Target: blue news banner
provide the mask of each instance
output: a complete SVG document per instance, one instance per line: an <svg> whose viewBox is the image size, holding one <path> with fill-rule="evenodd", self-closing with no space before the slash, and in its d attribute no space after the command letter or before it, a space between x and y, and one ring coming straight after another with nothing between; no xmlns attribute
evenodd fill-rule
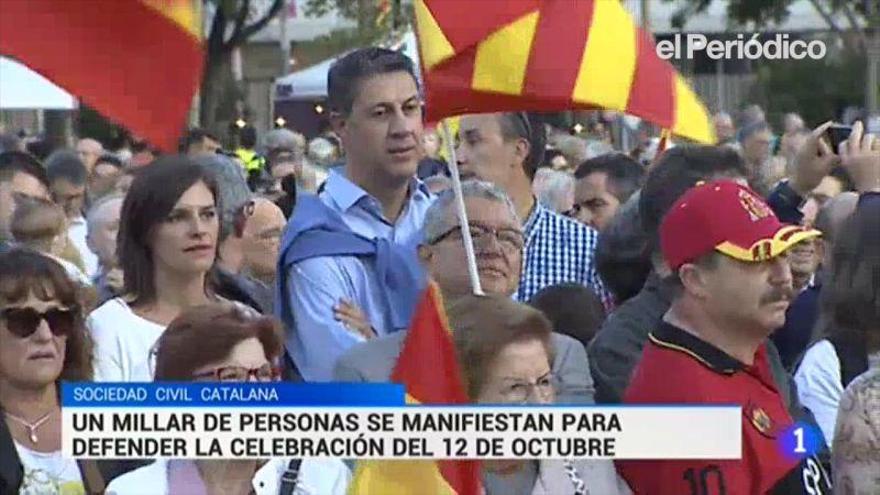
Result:
<svg viewBox="0 0 880 495"><path fill-rule="evenodd" d="M403 386L395 384L339 383L186 383L65 383L62 387L62 453L77 458L106 459L181 458L227 459L293 457L379 459L562 459L579 458L682 459L686 458L733 459L741 457L741 408L733 406L652 406L552 405L548 406L474 405L407 405Z"/></svg>
<svg viewBox="0 0 880 495"><path fill-rule="evenodd" d="M113 408L200 407L223 408L254 407L392 407L405 405L405 393L402 385L387 383L232 383L194 382L104 383L77 382L62 384L62 408Z"/></svg>

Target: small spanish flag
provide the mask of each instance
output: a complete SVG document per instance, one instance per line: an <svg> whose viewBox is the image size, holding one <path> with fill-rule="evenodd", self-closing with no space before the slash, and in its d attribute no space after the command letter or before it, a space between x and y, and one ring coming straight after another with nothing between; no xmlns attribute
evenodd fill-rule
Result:
<svg viewBox="0 0 880 495"><path fill-rule="evenodd" d="M184 128L193 96L201 79L204 57L202 38L200 0L0 0L0 53L13 57L51 80L106 116L167 151L175 150L177 138Z"/></svg>
<svg viewBox="0 0 880 495"><path fill-rule="evenodd" d="M418 305L391 378L392 382L401 383L405 386L408 404L463 404L469 402L455 355L455 351L439 288L431 281ZM359 462L348 492L353 495L401 495L408 494L431 495L477 495L481 492L479 464L475 461L446 460L434 461L401 461L370 460Z"/></svg>
<svg viewBox="0 0 880 495"><path fill-rule="evenodd" d="M503 2L474 2L439 0L415 0L416 25L426 91L428 120L435 121L452 115L502 111L558 111L574 109L610 109L638 116L683 137L706 143L714 143L715 137L707 110L671 63L658 57L651 34L638 28L619 0L507 0Z"/></svg>

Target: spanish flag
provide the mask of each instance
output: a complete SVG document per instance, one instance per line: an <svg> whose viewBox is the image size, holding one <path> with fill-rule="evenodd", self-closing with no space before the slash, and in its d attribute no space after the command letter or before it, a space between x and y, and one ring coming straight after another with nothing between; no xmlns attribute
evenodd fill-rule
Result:
<svg viewBox="0 0 880 495"><path fill-rule="evenodd" d="M715 136L707 110L670 63L658 57L651 34L638 28L619 0L507 0L503 2L473 2L454 0L415 0L416 26L427 98L427 118L434 121L451 115L500 111L553 111L600 108L615 110L638 116L682 136L699 142L715 143Z"/></svg>
<svg viewBox="0 0 880 495"><path fill-rule="evenodd" d="M167 151L176 150L176 140L186 123L186 118L202 73L203 60L200 0L0 0L0 53L13 57L67 90L101 113Z"/></svg>
<svg viewBox="0 0 880 495"><path fill-rule="evenodd" d="M391 381L404 384L407 394L406 399L409 404L464 404L469 402L455 356L455 351L441 296L438 287L431 281L416 309L398 361L392 373ZM349 489L351 495L476 495L481 492L479 464L474 461L444 460L438 461L371 461L360 461Z"/></svg>

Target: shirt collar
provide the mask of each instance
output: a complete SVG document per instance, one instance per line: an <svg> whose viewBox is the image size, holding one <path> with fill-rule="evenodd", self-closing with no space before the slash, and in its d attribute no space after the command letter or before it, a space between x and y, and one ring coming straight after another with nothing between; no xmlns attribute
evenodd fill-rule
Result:
<svg viewBox="0 0 880 495"><path fill-rule="evenodd" d="M687 354L709 368L718 373L729 375L746 368L745 364L692 334L665 321L660 322L659 327L648 336L653 344L667 349Z"/></svg>
<svg viewBox="0 0 880 495"><path fill-rule="evenodd" d="M531 211L523 225L523 231L527 238L531 231L536 227L540 220L540 219L544 217L548 211L535 197L534 201L534 205Z"/></svg>
<svg viewBox="0 0 880 495"><path fill-rule="evenodd" d="M325 184L325 191L343 211L347 211L364 197L371 197L369 193L346 177L344 167L338 167L331 170L328 178ZM432 195L423 182L414 176L410 183L410 187L408 196L408 200L419 196L423 196L427 199Z"/></svg>

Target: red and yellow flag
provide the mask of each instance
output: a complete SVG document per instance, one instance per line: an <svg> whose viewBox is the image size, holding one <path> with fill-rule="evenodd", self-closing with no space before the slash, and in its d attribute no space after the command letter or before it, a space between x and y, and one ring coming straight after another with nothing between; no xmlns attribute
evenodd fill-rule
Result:
<svg viewBox="0 0 880 495"><path fill-rule="evenodd" d="M404 384L409 404L464 404L469 402L456 359L454 346L439 289L434 283L430 283L416 309L398 361L391 375L391 381ZM365 461L359 462L349 490L352 495L397 495L409 494L432 495L476 495L481 492L479 464L474 461L442 460L436 461Z"/></svg>
<svg viewBox="0 0 880 495"><path fill-rule="evenodd" d="M629 14L617 0L507 0L503 2L474 2L455 0L415 0L416 25L427 98L427 119L432 120L459 114L501 111L551 111L598 108L615 110L638 116L689 139L706 143L715 143L714 131L706 108L670 63L658 57L651 34L638 28Z"/></svg>
<svg viewBox="0 0 880 495"><path fill-rule="evenodd" d="M202 73L203 61L200 0L0 0L0 53L11 56L48 78L103 114L168 152L176 149L176 140L186 124L186 117Z"/></svg>

